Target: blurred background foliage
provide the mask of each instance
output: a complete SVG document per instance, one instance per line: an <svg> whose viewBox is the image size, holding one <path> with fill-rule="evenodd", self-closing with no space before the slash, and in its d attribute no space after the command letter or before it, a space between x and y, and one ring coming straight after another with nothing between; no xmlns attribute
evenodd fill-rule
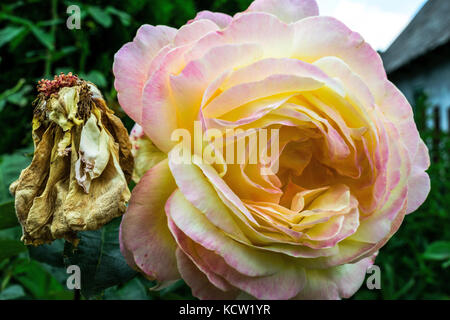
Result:
<svg viewBox="0 0 450 320"><path fill-rule="evenodd" d="M12 200L8 187L28 164L32 157L31 134L32 102L36 94L35 85L42 78L52 78L54 74L72 72L97 84L104 94L108 104L122 119L129 130L133 123L121 110L116 100L112 70L113 56L123 44L132 40L139 26L146 23L155 25L162 24L179 27L194 17L197 11L204 10L218 11L233 14L247 8L251 0L148 0L108 1L104 0L77 2L61 0L36 0L8 1L2 0L0 7L0 162L0 299L155 299L192 299L190 289L181 281L160 291L147 290L155 284L125 266L118 252L117 233L118 220L100 231L83 233L80 248L75 249L61 241L38 248L27 248L20 242L21 230L15 218ZM426 120L427 96L419 92L414 106L420 131L431 151L433 163L429 171L432 181L432 191L426 203L415 213L407 217L399 231L381 251L376 261L381 269L381 290L368 290L363 286L353 299L448 299L450 295L450 231L449 227L450 187L449 171L450 141L448 133L436 132L425 127ZM66 289L66 266L75 263L89 271L80 294ZM73 3L81 8L81 30L70 30L66 27L67 9ZM102 269L105 264L115 271L108 273ZM110 249L98 252L99 246Z"/></svg>

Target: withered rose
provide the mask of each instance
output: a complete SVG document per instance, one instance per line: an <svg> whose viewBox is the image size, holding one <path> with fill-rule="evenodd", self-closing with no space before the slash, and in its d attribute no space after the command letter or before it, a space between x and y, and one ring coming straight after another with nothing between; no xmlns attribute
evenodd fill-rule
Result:
<svg viewBox="0 0 450 320"><path fill-rule="evenodd" d="M25 244L39 245L61 238L77 243L76 231L96 230L125 211L130 194L127 184L133 168L133 160L128 134L122 123L107 106L100 92L94 84L84 81L70 74L55 76L54 80L41 80L38 86L39 94L35 102L32 130L35 150L31 165L23 170L18 180L10 186L10 191L15 197L15 205L17 216L23 228L23 240Z"/></svg>

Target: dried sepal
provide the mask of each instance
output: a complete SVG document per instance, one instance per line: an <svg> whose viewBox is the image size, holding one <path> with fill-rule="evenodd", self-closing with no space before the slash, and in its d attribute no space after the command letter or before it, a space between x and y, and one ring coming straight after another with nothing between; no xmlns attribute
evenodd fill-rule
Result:
<svg viewBox="0 0 450 320"><path fill-rule="evenodd" d="M114 218L123 214L130 195L128 185L133 169L133 159L127 131L121 122L107 106L99 90L91 83L79 79L70 74L56 77L53 81L41 80L38 87L39 94L36 100L33 121L33 136L35 151L31 165L23 170L18 180L10 186L10 191L15 197L15 204L17 216L22 226L23 234L22 240L27 244L40 245L61 238L77 243L77 231L97 230Z"/></svg>

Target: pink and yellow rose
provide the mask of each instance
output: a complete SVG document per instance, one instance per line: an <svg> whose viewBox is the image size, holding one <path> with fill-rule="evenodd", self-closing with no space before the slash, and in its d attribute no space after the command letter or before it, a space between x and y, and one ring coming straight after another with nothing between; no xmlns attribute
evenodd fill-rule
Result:
<svg viewBox="0 0 450 320"><path fill-rule="evenodd" d="M234 16L205 11L179 29L162 26L142 25L133 41L123 46L116 55L114 64L115 84L121 106L137 124L132 134L136 166L134 178L137 182L121 226L121 249L129 264L163 286L181 278L191 287L194 295L203 299L239 298L278 299L333 299L350 297L358 290L378 251L398 229L406 214L413 212L425 201L430 188L429 176L424 172L429 166L428 152L416 128L411 107L398 89L388 80L380 57L362 37L334 18L319 16L315 0L255 0L247 10ZM175 162L173 131L181 128L193 131L195 121L201 121L204 130L213 128L225 133L227 129L279 129L279 171L270 175L261 175L261 164L204 164L194 150L191 163Z"/></svg>

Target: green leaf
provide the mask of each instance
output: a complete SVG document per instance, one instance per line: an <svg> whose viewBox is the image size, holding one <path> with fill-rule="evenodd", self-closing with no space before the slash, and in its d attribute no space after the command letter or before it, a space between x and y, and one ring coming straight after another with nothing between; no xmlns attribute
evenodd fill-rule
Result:
<svg viewBox="0 0 450 320"><path fill-rule="evenodd" d="M191 290L182 279L180 279L169 286L157 292L162 299L166 300L182 300L187 298L188 299L194 299L194 298L191 294ZM153 294L156 291L152 291Z"/></svg>
<svg viewBox="0 0 450 320"><path fill-rule="evenodd" d="M28 246L28 250L31 258L37 261L56 267L65 267L64 260L64 240L58 239L49 244L45 244L40 246Z"/></svg>
<svg viewBox="0 0 450 320"><path fill-rule="evenodd" d="M22 252L26 251L26 247L22 242L18 240L6 239L0 239L0 261L7 258L15 256Z"/></svg>
<svg viewBox="0 0 450 320"><path fill-rule="evenodd" d="M428 246L424 254L424 258L428 260L446 260L450 258L450 242L442 241L437 241Z"/></svg>
<svg viewBox="0 0 450 320"><path fill-rule="evenodd" d="M394 300L397 300L401 298L406 294L414 287L415 281L414 279L410 279L402 288L395 293Z"/></svg>
<svg viewBox="0 0 450 320"><path fill-rule="evenodd" d="M446 269L446 268L450 267L450 260L448 260L442 264L442 268Z"/></svg>
<svg viewBox="0 0 450 320"><path fill-rule="evenodd" d="M87 298L92 298L98 295L107 288L124 283L133 278L137 273L128 266L120 251L119 244L118 235L121 218L117 218L99 230L83 232L79 233L80 241L76 248L67 242L64 251L65 261L66 265L78 265L81 270L81 293Z"/></svg>
<svg viewBox="0 0 450 320"><path fill-rule="evenodd" d="M80 73L82 74L78 75L85 80L91 81L93 83L97 86L102 88L107 86L107 81L103 74L99 71L95 70L93 70L87 74Z"/></svg>
<svg viewBox="0 0 450 320"><path fill-rule="evenodd" d="M11 285L0 292L0 300L12 300L20 298L25 296L25 293L23 289L20 285Z"/></svg>
<svg viewBox="0 0 450 320"><path fill-rule="evenodd" d="M10 228L19 225L19 222L15 213L15 210L14 201L11 201L0 204L0 230Z"/></svg>
<svg viewBox="0 0 450 320"><path fill-rule="evenodd" d="M20 92L18 91L22 88L26 81L25 79L21 78L16 84L14 87L6 90L1 93L0 94L0 99L4 99L15 93Z"/></svg>
<svg viewBox="0 0 450 320"><path fill-rule="evenodd" d="M28 34L30 33L30 29L29 28L25 28L24 30L11 41L9 45L11 50L13 50L13 51L26 39Z"/></svg>
<svg viewBox="0 0 450 320"><path fill-rule="evenodd" d="M45 21L40 21L35 24L39 27L53 26L54 25L62 24L66 20L58 18L60 19L53 19Z"/></svg>
<svg viewBox="0 0 450 320"><path fill-rule="evenodd" d="M11 95L7 97L7 100L8 102L18 106L23 107L27 105L28 104L28 100L27 95L32 89L32 86L28 85L25 85L19 92L11 94Z"/></svg>
<svg viewBox="0 0 450 320"><path fill-rule="evenodd" d="M74 46L67 46L69 47L65 47L59 50L52 55L52 61L56 61L61 59L68 55L77 51L77 48Z"/></svg>
<svg viewBox="0 0 450 320"><path fill-rule="evenodd" d="M25 26L31 27L33 24L34 23L30 20L26 19L16 16L4 12L0 12L0 20L3 19L16 23L21 24Z"/></svg>
<svg viewBox="0 0 450 320"><path fill-rule="evenodd" d="M0 230L0 238L1 240L5 240L5 239L17 241L21 239L22 233L22 228L21 226L11 227L13 228L4 229Z"/></svg>
<svg viewBox="0 0 450 320"><path fill-rule="evenodd" d="M37 27L33 25L34 26L30 26L30 28L32 32L35 36L44 46L50 50L54 50L53 38L51 34L44 31L40 28Z"/></svg>
<svg viewBox="0 0 450 320"><path fill-rule="evenodd" d="M110 6L106 8L106 11L112 14L117 16L120 20L123 26L129 26L131 21L131 16L127 13L123 11L121 11L113 7Z"/></svg>
<svg viewBox="0 0 450 320"><path fill-rule="evenodd" d="M31 158L28 154L32 151L32 147L26 149L20 150L12 154L5 154L0 156L0 202L5 202L12 199L12 195L10 194L9 189L10 184L19 178L21 171L27 167L31 161Z"/></svg>
<svg viewBox="0 0 450 320"><path fill-rule="evenodd" d="M74 68L68 67L59 67L61 68L56 68L55 70L55 74L65 73L66 74L70 72L73 72L71 73L76 74L73 69Z"/></svg>
<svg viewBox="0 0 450 320"><path fill-rule="evenodd" d="M103 26L103 27L108 28L112 25L112 19L110 15L107 11L95 6L91 6L87 9L89 13L95 21Z"/></svg>
<svg viewBox="0 0 450 320"><path fill-rule="evenodd" d="M25 30L25 27L21 26L23 27L7 27L3 29L0 30L0 47L11 41L23 31Z"/></svg>
<svg viewBox="0 0 450 320"><path fill-rule="evenodd" d="M23 285L28 292L30 292L33 298L40 299L70 299L73 295L73 293L61 284L48 272L45 269L41 264L33 260L31 260L22 266L20 274L16 274L13 278Z"/></svg>
<svg viewBox="0 0 450 320"><path fill-rule="evenodd" d="M137 277L133 278L133 279L122 286L118 286L111 288L105 289L104 299L107 300L148 300L149 298L148 293L147 295L148 290Z"/></svg>

